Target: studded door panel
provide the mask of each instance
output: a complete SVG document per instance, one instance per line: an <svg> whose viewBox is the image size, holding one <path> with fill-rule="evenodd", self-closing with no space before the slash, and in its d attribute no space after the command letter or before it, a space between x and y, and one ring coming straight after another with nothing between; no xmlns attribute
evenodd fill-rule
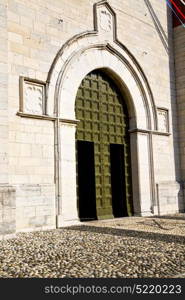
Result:
<svg viewBox="0 0 185 300"><path fill-rule="evenodd" d="M88 74L82 82L79 88L76 99L76 118L80 121L77 127L76 140L87 141L94 142L95 156L95 173L96 195L96 202L98 218L107 218L112 217L112 203L111 180L110 153L110 144L117 144L124 145L124 151L125 155L124 159L125 171L125 188L126 192L123 201L127 201L128 215L130 215L132 211L131 198L131 185L129 147L128 124L128 114L126 106L117 87L111 79L106 74L98 70Z"/></svg>

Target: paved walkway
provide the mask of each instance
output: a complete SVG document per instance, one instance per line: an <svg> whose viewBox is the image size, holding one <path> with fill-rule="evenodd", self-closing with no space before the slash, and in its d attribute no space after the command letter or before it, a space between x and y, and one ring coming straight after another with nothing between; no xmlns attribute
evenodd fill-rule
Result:
<svg viewBox="0 0 185 300"><path fill-rule="evenodd" d="M185 235L185 214L178 214L166 216L142 218L137 217L100 221L95 221L76 226L54 230L28 233L19 233L16 238L0 242L0 277L56 277L60 278L65 277L86 277L90 278L94 277L129 278L145 278L150 277L157 278L161 277L164 278L185 277Z"/></svg>

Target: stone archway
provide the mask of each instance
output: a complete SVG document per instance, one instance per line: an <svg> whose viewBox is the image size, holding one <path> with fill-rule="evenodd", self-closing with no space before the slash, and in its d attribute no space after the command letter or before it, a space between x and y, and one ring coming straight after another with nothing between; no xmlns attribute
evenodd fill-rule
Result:
<svg viewBox="0 0 185 300"><path fill-rule="evenodd" d="M95 69L104 68L117 82L121 90L126 96L128 101L130 141L131 153L133 196L133 202L135 215L147 215L151 214L153 191L155 185L152 181L152 171L153 169L151 157L152 149L150 141L150 127L155 128L153 122L154 116L150 114L150 102L147 100L144 87L139 85L139 83L126 64L122 61L107 48L99 49L95 45L95 48L91 47L87 49L79 56L73 57L69 66L65 71L63 76L60 79L58 95L59 113L64 122L60 124L61 157L60 166L61 202L61 210L59 211L58 226L71 223L73 224L78 219L76 185L76 168L75 145L76 122L75 113L75 101L77 92L81 82L88 73Z"/></svg>
<svg viewBox="0 0 185 300"><path fill-rule="evenodd" d="M76 167L75 144L75 138L77 122L75 114L75 102L78 89L82 80L87 74L96 69L104 69L117 83L122 93L127 99L129 118L129 123L131 158L133 198L134 211L136 215L150 215L153 204L155 190L152 155L151 130L157 130L157 123L156 110L150 88L147 79L139 65L135 59L131 54L118 40L116 34L116 16L106 1L101 2L95 6L95 30L90 32L79 35L70 40L59 52L55 60L48 78L48 92L47 111L49 115L54 114L60 121L57 126L56 131L59 144L57 151L61 153L57 162L58 174L58 211L57 215L58 221L58 226L71 223L73 224L78 219L76 185ZM104 17L109 18L108 27L102 25L101 13Z"/></svg>

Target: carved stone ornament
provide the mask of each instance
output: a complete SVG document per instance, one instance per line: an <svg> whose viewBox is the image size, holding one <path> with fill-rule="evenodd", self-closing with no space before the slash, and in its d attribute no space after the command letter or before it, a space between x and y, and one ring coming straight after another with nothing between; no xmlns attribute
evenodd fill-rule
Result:
<svg viewBox="0 0 185 300"><path fill-rule="evenodd" d="M163 109L158 109L158 130L161 132L168 132L169 130L168 114L168 111Z"/></svg>
<svg viewBox="0 0 185 300"><path fill-rule="evenodd" d="M42 85L37 84L29 82L25 82L24 89L24 112L31 114L37 114L41 115L43 114L43 110L44 92L44 86Z"/></svg>
<svg viewBox="0 0 185 300"><path fill-rule="evenodd" d="M110 13L105 9L101 9L100 12L100 25L101 29L107 32L111 31L112 27L112 17Z"/></svg>

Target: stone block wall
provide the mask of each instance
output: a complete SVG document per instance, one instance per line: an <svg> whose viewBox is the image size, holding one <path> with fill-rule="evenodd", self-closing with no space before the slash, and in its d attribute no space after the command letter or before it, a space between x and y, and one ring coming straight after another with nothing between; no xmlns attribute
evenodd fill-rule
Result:
<svg viewBox="0 0 185 300"><path fill-rule="evenodd" d="M56 221L55 214L56 216L55 207L55 186L50 184L24 184L20 185L17 185L16 190L16 199L17 203L16 208L16 227L17 231L26 231L42 229L51 229L56 227Z"/></svg>
<svg viewBox="0 0 185 300"><path fill-rule="evenodd" d="M14 188L10 186L2 187L0 185L0 239L3 238L4 235L9 236L11 236L15 234L16 228L16 203L15 192L15 188Z"/></svg>
<svg viewBox="0 0 185 300"><path fill-rule="evenodd" d="M8 128L9 130L8 121L8 39L7 34L8 36L7 23L7 0L1 0L0 3L0 171L1 169L0 176L0 185L8 184Z"/></svg>
<svg viewBox="0 0 185 300"><path fill-rule="evenodd" d="M183 180L185 180L185 31L183 27L179 26L174 28L174 42L175 58L175 62L176 84L176 92L177 98L178 116L179 134L180 142L180 146L181 168L181 175Z"/></svg>
<svg viewBox="0 0 185 300"><path fill-rule="evenodd" d="M42 120L38 120L26 118L15 116L16 121L10 123L11 129L9 138L10 152L9 175L9 181L13 184L54 184L54 129L53 122Z"/></svg>
<svg viewBox="0 0 185 300"><path fill-rule="evenodd" d="M180 152L180 161L181 179L181 183L183 191L183 196L184 202L185 204L185 32L184 27L180 25L174 28L174 41L175 63L176 85L177 108L178 112L178 125Z"/></svg>
<svg viewBox="0 0 185 300"><path fill-rule="evenodd" d="M0 165L1 169L0 178L0 184L13 186L16 192L17 230L25 230L55 227L55 176L54 153L54 123L50 120L40 120L24 118L16 115L20 108L20 102L19 81L21 76L46 82L51 65L61 47L73 36L88 30L93 30L93 6L98 0L31 0L27 1L21 0L0 0L0 98L1 102L0 111ZM175 87L170 72L170 58L167 49L171 51L170 39L171 29L167 15L168 13L165 1L150 0L151 5L155 13L157 20L163 30L164 34L160 35L145 1L137 0L137 6L135 0L108 0L117 17L117 28L118 38L122 44L128 48L138 61L146 76L153 94L156 107L163 107L169 111L170 136L162 136L154 138L154 167L156 183L167 182L175 183L179 169L178 163L175 161L174 144L177 116L171 113L176 104L175 99ZM178 88L180 115L183 114L181 107L184 97L184 87ZM183 50L182 31L175 38L182 47L181 55L183 58ZM183 165L184 157L183 141L181 145L181 160ZM180 125L181 140L183 140L183 121ZM180 73L181 67L177 73L177 78L184 80ZM176 58L176 63L181 64L182 58ZM179 49L176 49L176 57L180 55ZM165 144L165 154L162 148ZM165 167L169 165L168 172ZM177 82L179 86L183 84Z"/></svg>
<svg viewBox="0 0 185 300"><path fill-rule="evenodd" d="M183 211L184 207L183 202L181 190L179 190L179 185L180 184L169 181L170 182L165 182L157 184L156 187L157 193L156 204L154 208L154 213L157 214L161 215L162 214L167 214L176 213L180 211Z"/></svg>

